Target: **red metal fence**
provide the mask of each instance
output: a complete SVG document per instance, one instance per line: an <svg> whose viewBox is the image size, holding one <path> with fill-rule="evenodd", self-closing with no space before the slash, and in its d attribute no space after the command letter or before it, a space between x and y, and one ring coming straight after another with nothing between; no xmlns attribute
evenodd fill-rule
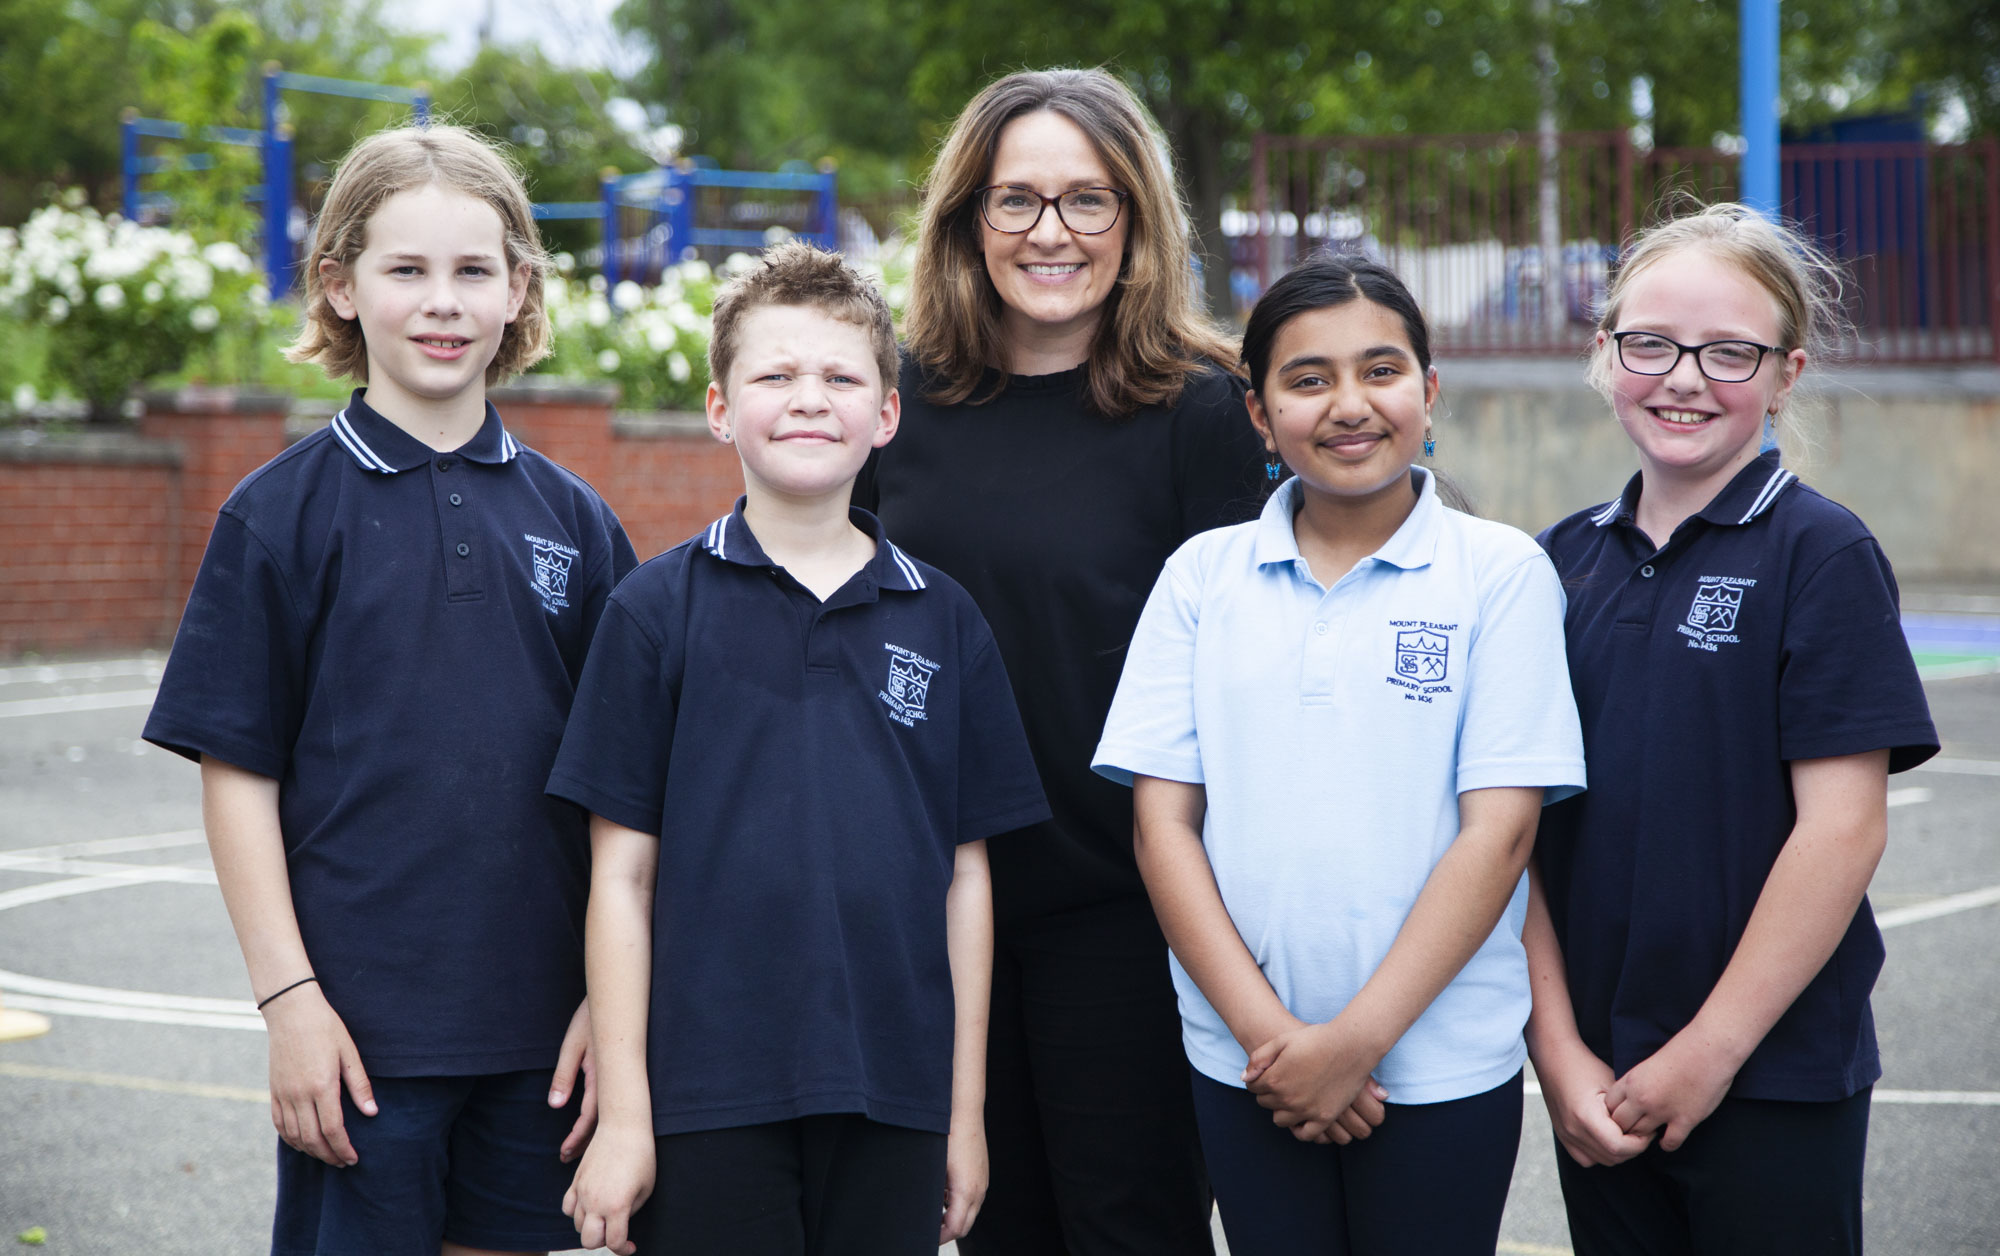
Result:
<svg viewBox="0 0 2000 1256"><path fill-rule="evenodd" d="M1248 210L1224 223L1234 241L1235 289L1243 307L1297 256L1328 244L1362 246L1396 267L1423 302L1441 348L1461 353L1570 353L1582 348L1623 240L1688 196L1707 202L1736 196L1737 157L1712 149L1637 149L1624 133L1509 134L1380 138L1258 136L1254 143ZM1854 281L1847 312L1856 332L1845 352L1857 359L1890 362L2000 360L2000 141L1963 145L1912 143L1790 145L1781 150L1782 211L1846 264Z"/></svg>

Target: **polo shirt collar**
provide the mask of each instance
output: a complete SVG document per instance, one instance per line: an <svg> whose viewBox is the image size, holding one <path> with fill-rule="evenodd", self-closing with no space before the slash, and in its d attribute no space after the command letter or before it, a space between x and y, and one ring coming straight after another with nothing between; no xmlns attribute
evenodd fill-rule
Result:
<svg viewBox="0 0 2000 1256"><path fill-rule="evenodd" d="M439 453L372 409L365 400L365 388L353 390L349 402L335 415L330 425L335 437L363 469L390 475L424 465ZM517 458L522 447L505 429L491 401L485 403L485 419L474 437L451 453L485 464L500 465Z"/></svg>
<svg viewBox="0 0 2000 1256"><path fill-rule="evenodd" d="M1419 492L1414 509L1388 541L1369 558L1404 569L1418 569L1431 563L1438 543L1444 507L1437 494L1435 478L1428 469L1413 465L1409 471ZM1299 506L1301 485L1296 476L1287 479L1266 503L1258 521L1252 559L1258 566L1295 563L1301 559L1292 522Z"/></svg>
<svg viewBox="0 0 2000 1256"><path fill-rule="evenodd" d="M927 587L927 580L908 555L886 537L878 519L866 509L850 506L850 522L876 542L876 553L861 570L877 588L916 591ZM740 495L732 512L711 522L701 538L701 547L718 559L741 566L767 568L775 565L759 544L742 514L748 498Z"/></svg>
<svg viewBox="0 0 2000 1256"><path fill-rule="evenodd" d="M1780 466L1780 452L1769 449L1744 467L1695 517L1715 526L1745 526L1768 510L1789 487L1798 482L1798 475ZM1597 527L1607 527L1615 523L1631 526L1634 522L1644 474L1635 473L1619 497L1601 507L1591 518Z"/></svg>

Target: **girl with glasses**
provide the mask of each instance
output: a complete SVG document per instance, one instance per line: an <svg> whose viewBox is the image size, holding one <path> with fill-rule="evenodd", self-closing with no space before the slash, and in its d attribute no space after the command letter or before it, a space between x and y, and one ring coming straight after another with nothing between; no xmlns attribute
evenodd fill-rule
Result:
<svg viewBox="0 0 2000 1256"><path fill-rule="evenodd" d="M1869 1093L1881 1071L1867 998L1884 953L1864 892L1886 841L1886 777L1930 758L1939 744L1899 622L1894 574L1862 521L1802 483L1766 443L1767 424L1790 427L1805 372L1826 351L1839 311L1839 274L1808 240L1738 205L1719 205L1652 229L1636 241L1608 294L1589 373L1636 448L1640 469L1617 498L1553 525L1541 538L1567 587L1566 637L1592 787L1546 812L1536 853L1526 938L1536 994L1527 1039L1553 1124L1573 1246L1578 1254L1858 1253Z"/></svg>
<svg viewBox="0 0 2000 1256"><path fill-rule="evenodd" d="M1211 1201L1196 1134L1166 948L1133 861L1130 793L1090 774L1089 762L1141 607L1166 558L1188 535L1255 515L1267 481L1238 378L1224 369L1235 349L1202 313L1190 263L1191 231L1157 126L1123 82L1097 69L1013 73L982 90L955 122L927 182L901 374L902 430L864 471L855 494L911 552L961 581L988 618L1013 685L1055 819L991 841L996 930L985 1110L992 1188L962 1250L969 1255L1209 1254Z"/></svg>

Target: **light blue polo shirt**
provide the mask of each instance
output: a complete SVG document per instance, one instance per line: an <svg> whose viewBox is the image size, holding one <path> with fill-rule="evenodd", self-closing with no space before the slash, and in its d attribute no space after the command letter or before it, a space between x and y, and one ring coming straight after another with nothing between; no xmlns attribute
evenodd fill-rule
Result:
<svg viewBox="0 0 2000 1256"><path fill-rule="evenodd" d="M1278 489L1257 521L1198 534L1171 556L1143 611L1093 765L1103 775L1129 784L1134 773L1205 785L1204 845L1224 902L1243 940L1286 1007L1306 1022L1330 1021L1378 968L1435 865L1458 834L1458 794L1489 787L1543 787L1548 802L1579 792L1585 780L1578 719L1569 684L1563 634L1564 596L1550 561L1525 533L1443 507L1428 472L1412 468L1420 499L1396 535L1327 590L1311 576L1291 526L1301 487L1295 478ZM1521 1069L1530 993L1520 936L1527 898L1524 878L1493 933L1375 1071L1394 1103L1433 1103L1480 1094ZM1190 1063L1210 1079L1238 1087L1247 1054L1177 961L1172 962Z"/></svg>

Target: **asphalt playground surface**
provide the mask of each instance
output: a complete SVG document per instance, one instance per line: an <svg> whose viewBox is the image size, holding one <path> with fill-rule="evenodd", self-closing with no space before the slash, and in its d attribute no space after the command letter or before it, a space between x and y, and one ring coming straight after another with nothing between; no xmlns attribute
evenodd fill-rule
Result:
<svg viewBox="0 0 2000 1256"><path fill-rule="evenodd" d="M48 1035L0 1044L0 1251L57 1255L246 1256L267 1251L275 1143L265 1092L265 1041L200 832L198 770L137 740L162 662L157 657L0 663L0 1003L48 1017ZM1870 892L1889 950L1873 1002L1887 1071L1874 1096L1865 1211L1869 1250L1894 1256L2000 1254L2000 596L1906 595L1906 623L1946 748L1927 768L1891 778L1890 846ZM1513 1256L1568 1253L1546 1116L1533 1096L1499 1252Z"/></svg>

